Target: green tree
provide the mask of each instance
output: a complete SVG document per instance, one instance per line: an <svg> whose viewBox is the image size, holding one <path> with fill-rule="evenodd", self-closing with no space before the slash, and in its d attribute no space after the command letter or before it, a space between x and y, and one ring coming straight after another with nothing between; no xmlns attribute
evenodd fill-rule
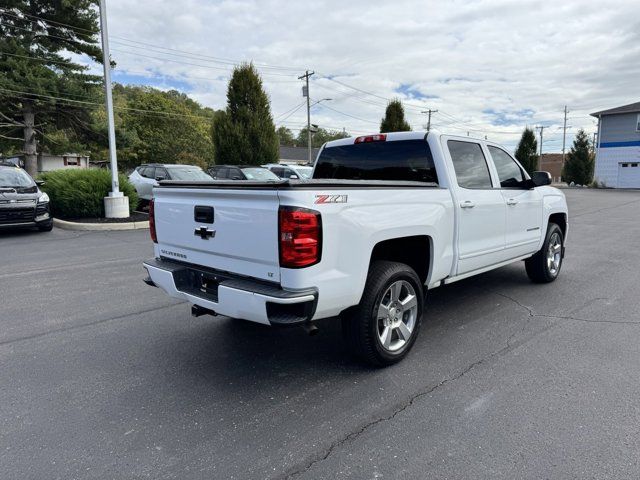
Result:
<svg viewBox="0 0 640 480"><path fill-rule="evenodd" d="M212 135L215 148L215 163L260 165L264 163L277 162L279 154L279 143L270 109L269 99L263 88L262 81L257 71L252 64L245 64L234 69L227 91L227 106L226 111L220 114L214 121L212 127Z"/></svg>
<svg viewBox="0 0 640 480"><path fill-rule="evenodd" d="M123 152L120 156L124 165L131 166L141 163L190 163L206 167L214 161L214 148L210 132L210 125L215 115L211 109L204 109L184 94L176 91L163 92L150 87L128 86L118 86L113 90L117 101L122 103L116 123L121 136L126 142L128 133L132 141L122 146L129 151L130 159Z"/></svg>
<svg viewBox="0 0 640 480"><path fill-rule="evenodd" d="M11 146L3 145L4 150L22 144L26 170L34 176L37 172L37 133L42 137L54 125L56 130L69 129L74 122L90 122L89 113L83 101L91 100L102 77L87 74L87 67L70 61L68 54L83 54L97 62L101 62L101 50L98 45L97 0L3 0L0 12L0 126L2 138L11 142ZM67 130L66 138L59 136L51 141L67 141L73 131ZM74 100L59 100L60 96Z"/></svg>
<svg viewBox="0 0 640 480"><path fill-rule="evenodd" d="M589 185L593 180L595 160L589 137L582 128L577 133L567 157L563 170L562 177L565 182L569 183L573 182L580 185Z"/></svg>
<svg viewBox="0 0 640 480"><path fill-rule="evenodd" d="M276 131L279 140L279 144L285 146L296 146L296 139L294 136L292 131L288 128L284 126L280 126Z"/></svg>
<svg viewBox="0 0 640 480"><path fill-rule="evenodd" d="M317 148L321 147L326 142L338 139L349 137L349 133L345 131L333 130L329 130L322 128L318 128L317 132L312 132L312 147ZM308 143L307 134L307 129L305 126L299 133L297 138L296 145L306 147Z"/></svg>
<svg viewBox="0 0 640 480"><path fill-rule="evenodd" d="M381 122L380 129L380 133L402 131L410 131L411 129L410 125L405 119L404 109L400 99L394 99L389 102L386 108L385 115Z"/></svg>
<svg viewBox="0 0 640 480"><path fill-rule="evenodd" d="M515 156L516 158L529 174L537 170L538 166L537 141L533 130L527 127L523 132L515 152Z"/></svg>

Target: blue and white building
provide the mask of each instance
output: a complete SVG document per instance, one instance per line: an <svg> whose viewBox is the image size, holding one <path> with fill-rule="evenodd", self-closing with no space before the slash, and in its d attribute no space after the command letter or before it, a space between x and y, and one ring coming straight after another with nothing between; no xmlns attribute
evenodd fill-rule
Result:
<svg viewBox="0 0 640 480"><path fill-rule="evenodd" d="M604 182L605 186L616 188L640 188L640 102L639 102L590 114L598 119L598 139L596 147L595 179L600 182Z"/></svg>

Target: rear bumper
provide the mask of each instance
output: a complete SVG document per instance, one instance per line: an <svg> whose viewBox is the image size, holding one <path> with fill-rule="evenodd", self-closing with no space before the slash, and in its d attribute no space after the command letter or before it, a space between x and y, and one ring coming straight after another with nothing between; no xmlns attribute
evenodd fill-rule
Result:
<svg viewBox="0 0 640 480"><path fill-rule="evenodd" d="M283 290L279 285L250 279L177 261L153 258L144 262L144 266L150 276L145 282L159 287L172 297L187 301L221 315L252 321L268 325L292 325L308 322L315 312L318 295L316 289L308 289L301 291Z"/></svg>

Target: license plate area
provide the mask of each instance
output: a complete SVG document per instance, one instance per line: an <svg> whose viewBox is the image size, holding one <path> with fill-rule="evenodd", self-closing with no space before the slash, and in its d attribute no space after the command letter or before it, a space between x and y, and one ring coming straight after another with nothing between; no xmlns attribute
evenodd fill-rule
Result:
<svg viewBox="0 0 640 480"><path fill-rule="evenodd" d="M229 279L228 275L219 274L212 272L203 271L198 269L184 268L173 272L174 281L178 290L183 292L190 293L214 302L218 303L218 292L220 283Z"/></svg>
<svg viewBox="0 0 640 480"><path fill-rule="evenodd" d="M217 276L212 276L208 275L200 274L199 283L199 290L204 294L212 296L217 300L218 296L218 289L220 282L223 280Z"/></svg>

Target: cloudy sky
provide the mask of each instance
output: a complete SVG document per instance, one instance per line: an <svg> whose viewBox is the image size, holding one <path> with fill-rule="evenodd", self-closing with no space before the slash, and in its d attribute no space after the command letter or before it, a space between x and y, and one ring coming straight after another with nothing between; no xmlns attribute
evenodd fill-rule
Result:
<svg viewBox="0 0 640 480"><path fill-rule="evenodd" d="M261 71L277 125L285 125L295 131L307 122L299 77L307 69L315 71L310 87L312 100L332 98L312 108L312 123L357 134L377 131L387 100L396 97L404 101L408 119L414 129L425 129L424 109L437 109L431 124L445 132L490 138L513 148L524 125L546 125L544 151L561 151L564 104L570 109L568 143L579 126L595 132L595 122L587 113L640 100L640 9L637 0L600 2L570 1L451 1L397 0L393 2L316 0L312 1L245 0L218 1L210 0L107 0L112 56L117 63L114 80L124 83L153 85L163 89L176 88L211 108L225 108L226 85L234 63L252 60Z"/></svg>

